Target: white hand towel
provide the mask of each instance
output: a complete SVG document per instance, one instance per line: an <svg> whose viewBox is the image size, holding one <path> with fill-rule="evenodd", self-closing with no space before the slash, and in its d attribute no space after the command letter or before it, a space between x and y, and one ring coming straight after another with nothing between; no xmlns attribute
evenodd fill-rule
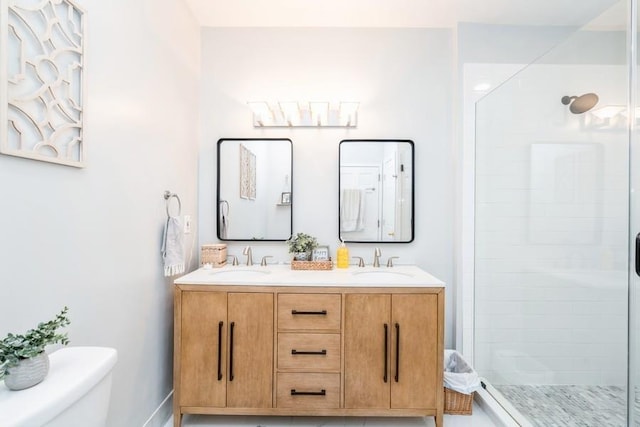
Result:
<svg viewBox="0 0 640 427"><path fill-rule="evenodd" d="M362 231L364 228L364 206L365 198L363 190L355 189L344 189L342 193L341 208L340 217L341 215L341 231L347 232L354 231Z"/></svg>
<svg viewBox="0 0 640 427"><path fill-rule="evenodd" d="M181 224L179 218L175 217L168 217L165 227L162 249L162 253L164 262L164 275L167 277L182 273L185 271L184 257L184 253L183 236Z"/></svg>

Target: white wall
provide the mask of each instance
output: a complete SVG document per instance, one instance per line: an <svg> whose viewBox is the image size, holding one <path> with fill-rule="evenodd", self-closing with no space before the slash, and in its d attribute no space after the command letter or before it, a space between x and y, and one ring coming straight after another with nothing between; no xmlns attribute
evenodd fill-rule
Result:
<svg viewBox="0 0 640 427"><path fill-rule="evenodd" d="M452 283L453 174L452 161L452 88L453 66L452 31L436 29L251 28L204 28L202 35L203 78L201 102L203 138L200 149L200 243L216 242L215 219L215 142L222 137L287 137L293 140L293 200L294 232L304 232L316 236L321 244L328 244L335 253L338 243L338 147L340 140L351 138L393 138L412 139L415 143L416 177L415 242L408 244L350 244L350 256L363 256L370 265L375 245L382 247L383 261L389 256L400 256L399 263L414 263L447 282L446 345L451 345L452 315L450 294ZM357 129L253 129L247 102L264 100L361 101ZM286 244L252 243L256 260L263 255L274 255L278 261L289 260ZM229 244L229 254L241 254L242 244Z"/></svg>
<svg viewBox="0 0 640 427"><path fill-rule="evenodd" d="M79 169L0 155L1 209L0 286L0 337L9 332L21 333L50 318L67 304L72 324L67 328L72 345L94 345L116 347L119 359L114 372L113 390L108 426L142 426L172 389L172 290L170 280L163 277L160 250L162 230L166 216L163 192L168 189L180 195L183 211L197 219L196 211L199 60L199 28L181 0L110 1L78 0L79 5L87 10L86 93L85 139L87 168ZM160 425L161 416L148 425Z"/></svg>

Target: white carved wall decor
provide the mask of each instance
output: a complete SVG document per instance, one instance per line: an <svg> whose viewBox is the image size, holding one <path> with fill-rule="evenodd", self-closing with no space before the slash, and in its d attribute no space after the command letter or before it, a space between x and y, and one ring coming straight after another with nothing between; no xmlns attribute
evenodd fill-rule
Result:
<svg viewBox="0 0 640 427"><path fill-rule="evenodd" d="M0 153L78 167L84 167L83 116L83 85L85 12L70 0L0 0L0 88Z"/></svg>

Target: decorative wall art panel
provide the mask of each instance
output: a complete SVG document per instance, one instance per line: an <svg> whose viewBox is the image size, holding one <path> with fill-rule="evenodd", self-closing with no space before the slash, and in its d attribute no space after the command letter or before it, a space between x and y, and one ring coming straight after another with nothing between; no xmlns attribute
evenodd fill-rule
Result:
<svg viewBox="0 0 640 427"><path fill-rule="evenodd" d="M70 0L9 0L2 3L0 14L0 62L1 68L0 95L0 153L78 167L84 167L83 116L83 87L85 12Z"/></svg>
<svg viewBox="0 0 640 427"><path fill-rule="evenodd" d="M256 157L254 153L241 144L240 149L240 197L244 199L255 200L256 196Z"/></svg>

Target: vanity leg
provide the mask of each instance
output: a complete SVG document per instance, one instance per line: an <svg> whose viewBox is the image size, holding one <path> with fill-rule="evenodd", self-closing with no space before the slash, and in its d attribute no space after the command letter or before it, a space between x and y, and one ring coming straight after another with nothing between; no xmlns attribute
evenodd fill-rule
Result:
<svg viewBox="0 0 640 427"><path fill-rule="evenodd" d="M443 427L443 412L439 410L434 417L435 421L436 427Z"/></svg>
<svg viewBox="0 0 640 427"><path fill-rule="evenodd" d="M175 410L173 415L174 423L174 427L181 427L181 422L182 414L178 409L176 412Z"/></svg>

